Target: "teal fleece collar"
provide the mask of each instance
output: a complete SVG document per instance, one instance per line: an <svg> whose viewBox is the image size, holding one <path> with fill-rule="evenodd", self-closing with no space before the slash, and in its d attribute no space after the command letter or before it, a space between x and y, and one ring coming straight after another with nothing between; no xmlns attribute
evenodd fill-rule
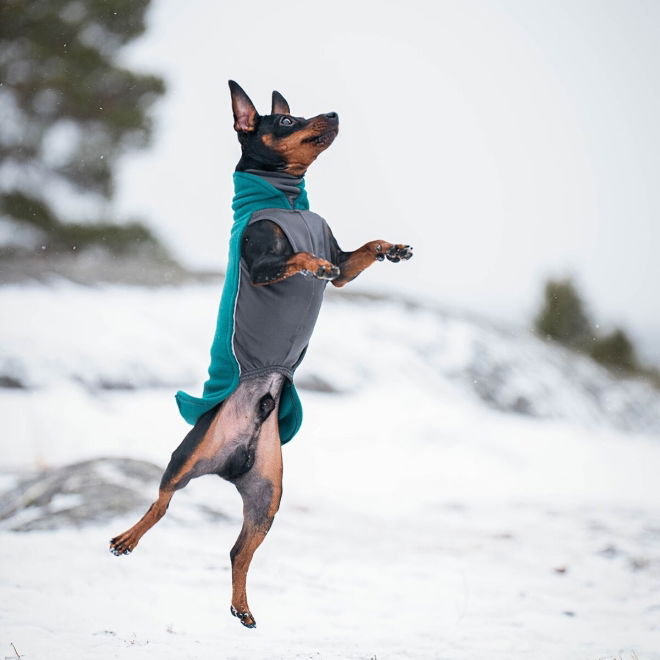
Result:
<svg viewBox="0 0 660 660"><path fill-rule="evenodd" d="M303 177L298 185L300 193L292 206L285 193L258 175L240 171L233 174L235 192L232 204L234 212L234 224L243 216L245 208L252 208L250 215L255 211L267 208L280 208L304 210L309 210L309 205Z"/></svg>
<svg viewBox="0 0 660 660"><path fill-rule="evenodd" d="M205 382L202 397L194 397L182 391L178 391L175 396L180 413L188 423L195 424L200 416L226 399L238 386L240 375L239 366L233 352L234 313L240 273L240 248L242 235L252 215L257 211L268 208L309 210L309 203L303 178L298 185L300 192L292 206L286 194L259 176L245 172L235 172L233 176L235 191L232 203L234 219L230 235L228 265L218 314L215 334L211 348L211 361L208 372L210 378ZM282 445L292 439L299 429L302 422L302 407L295 387L291 381L286 380L282 391L278 416L280 437Z"/></svg>

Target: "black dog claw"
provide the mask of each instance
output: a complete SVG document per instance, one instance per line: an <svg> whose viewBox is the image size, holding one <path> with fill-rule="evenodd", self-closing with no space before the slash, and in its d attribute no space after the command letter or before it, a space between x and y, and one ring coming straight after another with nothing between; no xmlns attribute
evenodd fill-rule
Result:
<svg viewBox="0 0 660 660"><path fill-rule="evenodd" d="M250 612L241 612L236 609L233 605L230 605L230 611L233 616L238 618L242 625L246 627L251 629L256 628L256 622L253 618ZM250 622L246 621L246 619L250 619Z"/></svg>
<svg viewBox="0 0 660 660"><path fill-rule="evenodd" d="M340 274L340 270L338 267L334 266L329 267L325 266L320 266L313 275L318 279L327 280L333 280L337 278Z"/></svg>
<svg viewBox="0 0 660 660"><path fill-rule="evenodd" d="M390 262L397 263L403 260L409 260L413 255L412 248L408 245L393 245L383 252L381 246L377 244L375 259L382 262L386 257Z"/></svg>
<svg viewBox="0 0 660 660"><path fill-rule="evenodd" d="M413 256L412 247L408 245L404 245L402 246L394 246L387 251L387 257L391 262L396 263L402 260L408 260Z"/></svg>

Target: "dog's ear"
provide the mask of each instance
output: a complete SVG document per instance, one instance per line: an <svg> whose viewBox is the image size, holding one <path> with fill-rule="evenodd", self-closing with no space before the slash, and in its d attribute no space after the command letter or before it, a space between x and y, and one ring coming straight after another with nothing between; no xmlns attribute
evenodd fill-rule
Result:
<svg viewBox="0 0 660 660"><path fill-rule="evenodd" d="M259 115L254 105L243 89L233 80L228 81L231 94L232 106L234 121L234 129L238 132L250 132L255 129Z"/></svg>
<svg viewBox="0 0 660 660"><path fill-rule="evenodd" d="M277 91L273 91L272 96L272 103L271 114L282 114L289 115L290 111L289 106L285 98Z"/></svg>

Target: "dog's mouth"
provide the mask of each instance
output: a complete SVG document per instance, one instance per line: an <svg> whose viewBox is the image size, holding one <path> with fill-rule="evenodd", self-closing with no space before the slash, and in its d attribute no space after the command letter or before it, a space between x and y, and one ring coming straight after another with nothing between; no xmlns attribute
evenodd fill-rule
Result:
<svg viewBox="0 0 660 660"><path fill-rule="evenodd" d="M317 146L325 147L332 143L338 133L338 128L333 128L326 130L317 135L313 135L302 140L303 143L311 143Z"/></svg>

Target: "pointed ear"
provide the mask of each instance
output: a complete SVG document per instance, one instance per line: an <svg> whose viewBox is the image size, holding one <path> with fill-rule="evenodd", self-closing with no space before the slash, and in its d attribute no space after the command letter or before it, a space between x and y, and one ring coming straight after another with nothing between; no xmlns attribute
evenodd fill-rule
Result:
<svg viewBox="0 0 660 660"><path fill-rule="evenodd" d="M234 129L238 132L250 132L254 130L259 116L252 102L243 89L233 80L228 81L231 94L232 106L234 121Z"/></svg>
<svg viewBox="0 0 660 660"><path fill-rule="evenodd" d="M290 111L289 106L285 98L277 91L273 91L272 96L272 103L271 114L282 114L289 115Z"/></svg>

